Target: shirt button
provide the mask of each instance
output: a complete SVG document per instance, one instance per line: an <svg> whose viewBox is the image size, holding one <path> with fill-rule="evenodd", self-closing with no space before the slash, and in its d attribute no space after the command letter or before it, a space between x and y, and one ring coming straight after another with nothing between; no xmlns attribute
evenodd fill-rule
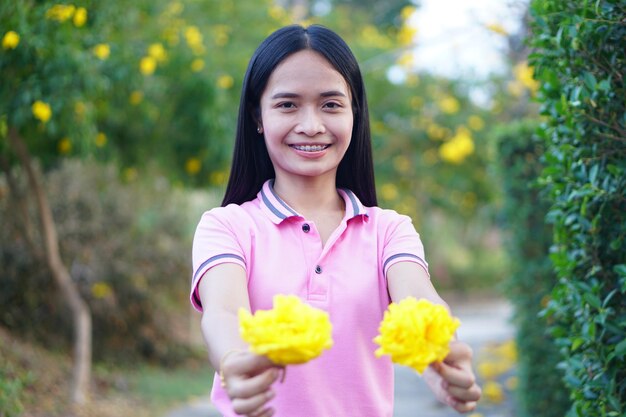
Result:
<svg viewBox="0 0 626 417"><path fill-rule="evenodd" d="M322 273L322 269L318 264L315 269L315 271L317 274L321 274Z"/></svg>
<svg viewBox="0 0 626 417"><path fill-rule="evenodd" d="M305 223L302 226L302 228L303 232L308 233L310 231L310 227L309 224Z"/></svg>

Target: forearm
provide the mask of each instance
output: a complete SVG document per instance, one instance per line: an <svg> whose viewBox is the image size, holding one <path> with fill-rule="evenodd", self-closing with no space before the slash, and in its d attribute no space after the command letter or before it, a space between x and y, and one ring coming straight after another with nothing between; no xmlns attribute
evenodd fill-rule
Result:
<svg viewBox="0 0 626 417"><path fill-rule="evenodd" d="M233 350L247 350L247 346L241 339L239 335L237 315L233 312L215 309L206 309L202 316L201 323L202 334L206 344L211 365L214 369L219 370L222 358L229 352Z"/></svg>

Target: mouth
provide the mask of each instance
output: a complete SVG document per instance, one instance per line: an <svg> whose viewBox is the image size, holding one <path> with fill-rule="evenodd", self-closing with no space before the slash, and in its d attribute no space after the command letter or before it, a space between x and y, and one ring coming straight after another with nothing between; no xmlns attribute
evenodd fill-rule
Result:
<svg viewBox="0 0 626 417"><path fill-rule="evenodd" d="M289 145L290 147L299 151L306 152L319 152L324 150L331 146L332 145Z"/></svg>

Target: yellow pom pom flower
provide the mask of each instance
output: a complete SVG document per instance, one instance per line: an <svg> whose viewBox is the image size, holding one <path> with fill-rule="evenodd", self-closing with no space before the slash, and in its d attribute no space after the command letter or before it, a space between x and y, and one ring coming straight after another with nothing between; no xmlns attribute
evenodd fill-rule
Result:
<svg viewBox="0 0 626 417"><path fill-rule="evenodd" d="M377 357L389 355L394 363L411 367L421 374L431 363L443 361L449 352L449 343L460 324L459 320L450 316L446 308L424 299L417 300L411 296L399 302L391 304L386 312L379 328L379 334L373 341L380 346L375 353Z"/></svg>
<svg viewBox="0 0 626 417"><path fill-rule="evenodd" d="M332 327L327 313L303 303L297 296L276 295L273 300L273 308L269 310L257 310L254 315L243 309L239 310L240 332L241 338L250 345L250 350L257 354L264 355L277 365L299 364L307 362L319 356L333 345L332 336Z"/></svg>

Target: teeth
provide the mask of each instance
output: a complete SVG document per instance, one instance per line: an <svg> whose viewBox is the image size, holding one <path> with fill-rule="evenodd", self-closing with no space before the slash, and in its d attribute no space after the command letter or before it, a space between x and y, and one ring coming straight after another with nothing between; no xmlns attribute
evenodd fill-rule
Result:
<svg viewBox="0 0 626 417"><path fill-rule="evenodd" d="M311 152L318 152L323 150L327 148L329 146L327 145L293 145L294 148L300 151Z"/></svg>

